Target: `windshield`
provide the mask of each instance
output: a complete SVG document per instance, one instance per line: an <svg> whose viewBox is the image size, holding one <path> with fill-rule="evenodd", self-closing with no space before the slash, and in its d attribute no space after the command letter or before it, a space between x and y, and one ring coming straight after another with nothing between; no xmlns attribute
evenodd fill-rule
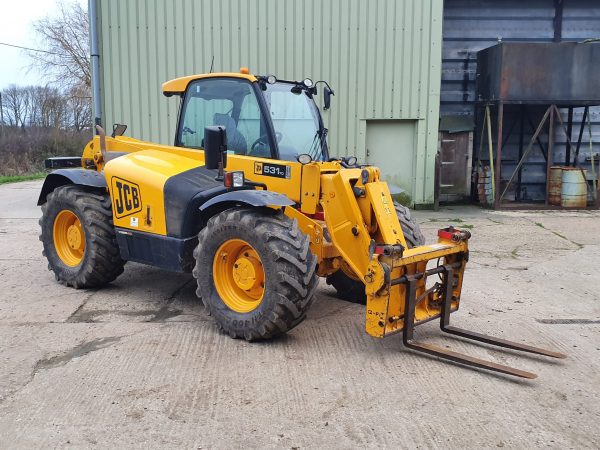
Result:
<svg viewBox="0 0 600 450"><path fill-rule="evenodd" d="M265 88L263 92L272 121L278 143L280 159L285 160L295 161L299 154L309 154L313 160L322 160L325 146L325 137L320 123L318 110L314 102L307 92L293 83L277 82L273 84L265 83Z"/></svg>

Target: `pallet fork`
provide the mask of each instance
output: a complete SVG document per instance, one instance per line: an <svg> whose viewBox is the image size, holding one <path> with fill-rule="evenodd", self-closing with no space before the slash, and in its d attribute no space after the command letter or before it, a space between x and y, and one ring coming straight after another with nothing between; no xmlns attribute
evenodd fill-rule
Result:
<svg viewBox="0 0 600 450"><path fill-rule="evenodd" d="M406 347L415 351L427 354L467 366L488 370L523 378L532 379L537 378L536 374L504 365L466 355L431 344L413 341L415 307L417 300L416 292L417 280L424 275L420 274L411 276L404 276L396 280L392 280L391 284L405 284L405 312L403 334L403 342ZM564 354L510 341L455 327L450 325L450 318L454 273L457 263L440 266L427 272L427 276L437 273L443 274L441 311L440 320L440 329L446 333L500 347L556 358L567 358Z"/></svg>
<svg viewBox="0 0 600 450"><path fill-rule="evenodd" d="M406 250L398 245L372 244L371 261L365 278L367 298L367 332L373 336L381 338L401 332L404 345L412 350L471 367L488 370L522 378L535 379L537 374L463 354L434 345L414 340L414 328L426 322L439 319L442 332L494 346L555 358L567 358L564 354L467 330L450 325L450 314L459 308L465 266L469 258L468 241L471 236L469 231L449 227L438 230L438 243ZM430 287L426 287L428 276L437 275L441 278ZM436 267L427 269L428 262L437 261Z"/></svg>

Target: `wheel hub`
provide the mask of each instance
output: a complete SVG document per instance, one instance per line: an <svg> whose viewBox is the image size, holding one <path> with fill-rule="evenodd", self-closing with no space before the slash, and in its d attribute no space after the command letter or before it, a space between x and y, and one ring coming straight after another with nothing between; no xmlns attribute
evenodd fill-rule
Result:
<svg viewBox="0 0 600 450"><path fill-rule="evenodd" d="M72 225L68 227L67 235L67 239L69 246L73 249L80 249L82 242L81 236L82 237L80 228L76 225Z"/></svg>
<svg viewBox="0 0 600 450"><path fill-rule="evenodd" d="M238 287L246 291L250 290L258 286L259 281L257 278L257 274L260 269L260 263L256 258L250 257L242 257L237 259L233 267L233 277Z"/></svg>
<svg viewBox="0 0 600 450"><path fill-rule="evenodd" d="M264 294L265 274L260 257L256 250L246 242L240 239L232 239L223 243L216 252L213 262L213 278L217 292L225 304L234 311L241 313L249 312L258 307L262 300Z"/></svg>
<svg viewBox="0 0 600 450"><path fill-rule="evenodd" d="M74 267L81 263L84 257L86 244L85 237L80 219L73 211L66 209L59 212L55 218L53 229L53 239L56 252L62 262L69 267Z"/></svg>

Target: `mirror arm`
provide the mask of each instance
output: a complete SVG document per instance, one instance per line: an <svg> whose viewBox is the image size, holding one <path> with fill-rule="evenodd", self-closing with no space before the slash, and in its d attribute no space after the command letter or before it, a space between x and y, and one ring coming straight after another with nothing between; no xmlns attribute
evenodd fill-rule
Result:
<svg viewBox="0 0 600 450"><path fill-rule="evenodd" d="M221 181L219 180L223 180L224 176L224 169L226 165L226 154L227 148L225 145L221 145L223 146L220 146L220 158L218 166L218 174L216 180Z"/></svg>
<svg viewBox="0 0 600 450"><path fill-rule="evenodd" d="M318 80L320 81L315 82L314 86L316 87L318 83L322 83L326 85L326 86L329 90L331 94L331 95L335 95L334 91L331 87L327 81L323 80Z"/></svg>

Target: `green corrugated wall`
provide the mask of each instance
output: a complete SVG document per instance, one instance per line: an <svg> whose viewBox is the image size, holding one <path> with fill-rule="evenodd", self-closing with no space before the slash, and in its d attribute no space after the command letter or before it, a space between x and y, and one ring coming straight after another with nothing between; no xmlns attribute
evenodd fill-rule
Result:
<svg viewBox="0 0 600 450"><path fill-rule="evenodd" d="M273 74L282 79L328 80L336 93L331 111L322 113L329 130L331 154L344 155L353 154L365 161L367 120L404 119L416 121L411 196L417 204L433 204L434 171L439 107L443 0L99 0L99 6L103 123L108 125L117 122L129 124L128 136L172 144L179 101L175 98L166 99L160 92L161 82L180 76L208 72L214 55L214 71L235 71L245 65L255 74ZM394 158L392 153L390 166L404 163Z"/></svg>

